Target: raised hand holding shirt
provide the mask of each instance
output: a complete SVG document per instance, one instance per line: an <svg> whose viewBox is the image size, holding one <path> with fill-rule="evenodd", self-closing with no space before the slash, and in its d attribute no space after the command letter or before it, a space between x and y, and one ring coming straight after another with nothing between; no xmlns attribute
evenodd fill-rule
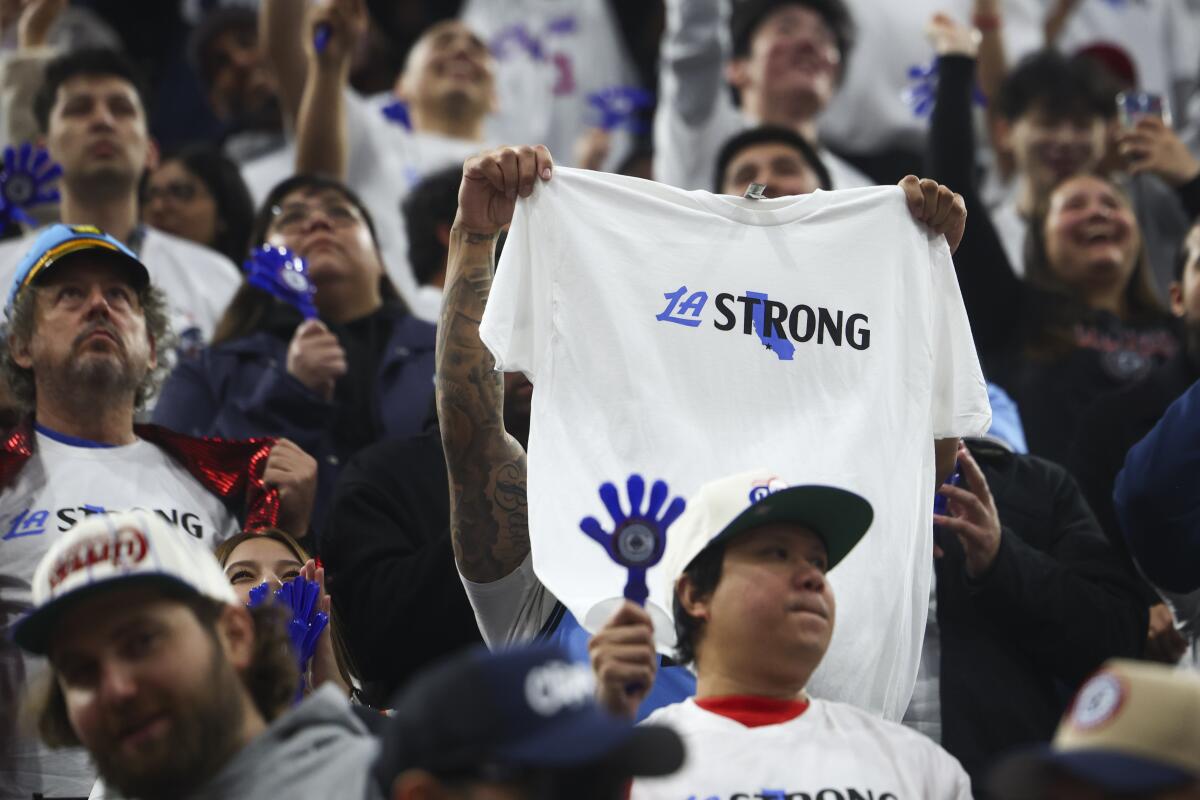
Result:
<svg viewBox="0 0 1200 800"><path fill-rule="evenodd" d="M522 370L535 385L529 445L529 505L533 568L541 582L589 629L605 621L595 611L626 579L621 568L598 555L595 544L562 526L594 506L595 487L611 476L637 472L665 477L684 498L708 480L768 464L787 483L821 483L846 487L870 499L878 521L831 577L840 610L831 648L810 686L814 693L899 718L909 699L916 673L930 580L934 439L984 433L990 417L985 389L946 243L915 225L897 186L752 201L682 190L636 179L558 168L553 179L519 202L479 334L502 370ZM656 568L649 569L649 605L668 615L672 604Z"/></svg>

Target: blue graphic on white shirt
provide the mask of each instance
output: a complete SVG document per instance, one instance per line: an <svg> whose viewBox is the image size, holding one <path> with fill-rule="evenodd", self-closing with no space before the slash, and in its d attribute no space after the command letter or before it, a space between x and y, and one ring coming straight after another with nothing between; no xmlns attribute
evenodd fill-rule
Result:
<svg viewBox="0 0 1200 800"><path fill-rule="evenodd" d="M404 101L398 99L382 108L381 112L385 118L409 131L412 131L412 124L408 106Z"/></svg>
<svg viewBox="0 0 1200 800"><path fill-rule="evenodd" d="M566 36L577 32L577 19L569 14L549 20L540 36L521 22L502 28L490 41L489 47L494 57L502 62L522 52L535 61L549 61L556 68L556 79L552 91L555 97L574 93L577 87L574 77L573 62L569 54L565 49L548 52L553 44L565 45L565 42L554 42L553 38Z"/></svg>
<svg viewBox="0 0 1200 800"><path fill-rule="evenodd" d="M679 309L676 317L676 307L687 290L686 284L673 292L662 295L670 301L665 309L655 317L660 321L669 322L691 327L697 327L701 323L700 314L708 298L708 294L702 291L693 292Z"/></svg>
<svg viewBox="0 0 1200 800"><path fill-rule="evenodd" d="M42 535L53 531L64 532L88 516L107 513L105 506L83 503L78 506L44 509L27 508L16 514L8 524L0 541L7 541L25 537ZM192 511L182 511L177 508L166 509L156 508L153 512L195 538L203 540L206 534L206 528L200 515Z"/></svg>
<svg viewBox="0 0 1200 800"><path fill-rule="evenodd" d="M744 296L761 301L754 308L753 314L754 328L765 348L775 353L780 360L793 360L795 349L794 345L783 335L778 334L773 322L768 331L765 319L765 313L769 296L765 293L747 291Z"/></svg>
<svg viewBox="0 0 1200 800"><path fill-rule="evenodd" d="M34 510L26 509L15 517L3 539L7 540L27 536L44 534L46 523L49 518L49 510Z"/></svg>
<svg viewBox="0 0 1200 800"><path fill-rule="evenodd" d="M756 337L763 347L779 361L795 361L796 346L809 343L863 351L870 347L871 333L868 314L813 304L800 303L793 305L773 299L765 292L746 291L739 295L728 292L719 292L714 295L715 318L711 326L718 331ZM700 328L709 294L701 290L691 291L685 285L662 295L668 302L665 308L655 316L655 320L693 328Z"/></svg>

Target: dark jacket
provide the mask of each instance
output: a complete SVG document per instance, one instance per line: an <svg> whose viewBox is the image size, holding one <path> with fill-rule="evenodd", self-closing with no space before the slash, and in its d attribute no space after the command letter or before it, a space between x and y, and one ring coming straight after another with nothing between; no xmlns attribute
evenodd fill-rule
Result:
<svg viewBox="0 0 1200 800"><path fill-rule="evenodd" d="M482 640L456 568L449 530L449 497L447 473L439 432L435 429L409 440L384 442L362 450L345 467L333 493L330 521L320 543L320 555L327 571L329 590L341 621L341 631L361 677L368 683L367 700L376 705L386 703L398 687L431 661Z"/></svg>
<svg viewBox="0 0 1200 800"><path fill-rule="evenodd" d="M1150 433L1130 450L1115 485L1114 498L1116 513L1132 553L1147 575L1155 584L1171 592L1184 593L1200 589L1200 571L1196 568L1200 557L1200 382L1196 382L1172 403Z"/></svg>
<svg viewBox="0 0 1200 800"><path fill-rule="evenodd" d="M1126 560L1130 569L1134 570L1112 500L1115 481L1130 448L1145 436L1160 419L1170 404L1200 377L1200 371L1183 352L1166 364L1152 373L1146 379L1124 390L1101 397L1090 406L1079 424L1071 456L1066 465L1078 481L1086 499L1110 541ZM1142 582L1147 603L1152 604L1161 602L1148 584Z"/></svg>
<svg viewBox="0 0 1200 800"><path fill-rule="evenodd" d="M265 330L203 350L196 358L181 361L166 381L154 411L154 422L188 435L239 438L263 435L288 438L317 459L319 467L317 496L312 528L321 532L330 494L341 466L355 451L335 429L339 418L336 402L328 402L286 371L287 351L298 315L290 325ZM361 374L374 374L373 391L369 394L370 420L359 420L372 433L371 440L404 438L419 434L432 396L435 327L399 309L381 309L391 332L380 343L374 369ZM355 376L350 373L339 382L338 391L347 388L343 384Z"/></svg>
<svg viewBox="0 0 1200 800"><path fill-rule="evenodd" d="M935 533L945 555L936 562L937 608L941 653L939 676L943 746L961 762L976 784L995 756L1019 746L1050 740L1073 689L1108 657L1139 655L1149 620L1134 583L1104 537L1073 479L1062 467L1037 457L1013 454L992 443L968 443L988 482L1003 526L1000 549L989 572L976 582L966 574L963 550L957 536L943 530Z"/></svg>

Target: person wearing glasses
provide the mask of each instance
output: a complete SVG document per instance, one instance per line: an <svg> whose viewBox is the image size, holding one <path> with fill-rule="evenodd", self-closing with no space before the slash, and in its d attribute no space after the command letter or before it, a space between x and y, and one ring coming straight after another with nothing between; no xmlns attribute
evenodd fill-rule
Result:
<svg viewBox="0 0 1200 800"><path fill-rule="evenodd" d="M324 177L297 175L274 187L255 217L250 242L284 247L306 259L318 319L305 319L295 307L245 282L219 321L212 346L179 364L163 386L153 421L190 435L227 437L284 436L318 459L319 469L312 530L320 534L329 496L342 464L362 446L385 439L409 437L419 433L431 406L435 327L411 315L384 271L373 222L359 198L340 182Z"/></svg>
<svg viewBox="0 0 1200 800"><path fill-rule="evenodd" d="M245 253L255 206L236 164L219 150L207 143L188 146L163 159L147 177L142 193L142 215L145 222L155 228L215 250L236 263Z"/></svg>
<svg viewBox="0 0 1200 800"><path fill-rule="evenodd" d="M103 230L130 249L153 273L155 285L165 294L169 322L182 352L187 353L210 341L216 322L238 286L238 273L232 261L219 253L139 219L139 186L143 172L156 166L159 152L148 128L142 77L128 58L114 50L87 49L64 55L48 63L41 85L28 108L20 113L32 113L50 159L62 167L62 176L55 183L61 195L57 220L68 225L91 225ZM0 244L0 285L9 286L23 260L44 228Z"/></svg>

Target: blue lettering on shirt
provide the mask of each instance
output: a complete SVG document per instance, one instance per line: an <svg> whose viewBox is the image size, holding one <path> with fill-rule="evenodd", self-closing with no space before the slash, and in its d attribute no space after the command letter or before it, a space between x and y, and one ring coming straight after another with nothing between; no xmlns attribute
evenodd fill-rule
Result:
<svg viewBox="0 0 1200 800"><path fill-rule="evenodd" d="M16 516L13 520L8 531L2 539L7 540L27 536L44 534L49 516L49 510L34 510L27 509Z"/></svg>

